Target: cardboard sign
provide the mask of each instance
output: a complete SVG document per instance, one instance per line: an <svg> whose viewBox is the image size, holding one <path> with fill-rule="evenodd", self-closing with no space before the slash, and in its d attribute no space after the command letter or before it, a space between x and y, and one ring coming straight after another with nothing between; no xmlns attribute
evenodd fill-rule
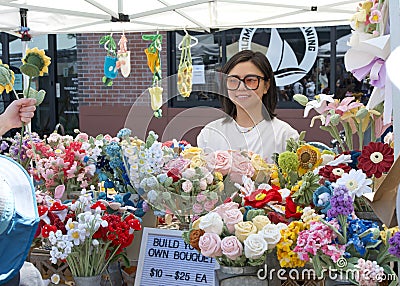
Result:
<svg viewBox="0 0 400 286"><path fill-rule="evenodd" d="M198 286L215 285L215 279L214 270L216 266L215 259L203 256L189 245L185 243L182 237L182 231L150 228L144 228L141 244L141 248L135 281L135 285L140 286Z"/></svg>
<svg viewBox="0 0 400 286"><path fill-rule="evenodd" d="M400 183L400 155L395 161L384 179L379 186L376 192L372 193L363 194L363 196L367 198L370 205L373 210L378 217L385 225L389 227L393 227L397 225L396 208L396 201L397 193Z"/></svg>

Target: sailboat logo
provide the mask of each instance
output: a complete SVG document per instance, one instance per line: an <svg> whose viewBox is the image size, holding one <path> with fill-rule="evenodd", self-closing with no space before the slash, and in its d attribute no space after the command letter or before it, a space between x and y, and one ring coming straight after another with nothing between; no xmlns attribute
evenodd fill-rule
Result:
<svg viewBox="0 0 400 286"><path fill-rule="evenodd" d="M318 37L315 28L311 27L300 28L305 40L305 49L302 60L299 62L294 50L286 40L283 40L276 28L271 29L269 45L267 49L266 55L269 60L275 75L277 86L282 86L289 85L301 79L310 71L314 64L317 57L318 47ZM251 49L252 38L257 28L246 28L242 30L239 42L239 50Z"/></svg>

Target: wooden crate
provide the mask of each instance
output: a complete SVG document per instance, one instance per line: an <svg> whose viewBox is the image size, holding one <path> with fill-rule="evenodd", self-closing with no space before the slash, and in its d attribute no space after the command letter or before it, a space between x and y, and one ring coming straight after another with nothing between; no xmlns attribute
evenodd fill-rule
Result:
<svg viewBox="0 0 400 286"><path fill-rule="evenodd" d="M39 270L41 274L43 279L50 279L53 274L59 274L62 284L70 284L71 281L73 281L72 275L67 263L62 262L58 260L57 264L52 264L50 260L50 255L48 250L37 248L32 250L30 255L29 262L35 265L35 267Z"/></svg>

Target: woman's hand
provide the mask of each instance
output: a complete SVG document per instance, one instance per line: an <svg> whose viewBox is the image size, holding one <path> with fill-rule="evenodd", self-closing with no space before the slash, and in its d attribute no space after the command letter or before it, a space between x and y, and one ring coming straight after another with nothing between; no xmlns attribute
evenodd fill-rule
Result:
<svg viewBox="0 0 400 286"><path fill-rule="evenodd" d="M36 110L36 99L30 98L23 98L18 100L13 101L7 108L4 113L0 115L0 135L2 135L12 128L17 128L22 126L22 123L28 124L34 115L34 111Z"/></svg>

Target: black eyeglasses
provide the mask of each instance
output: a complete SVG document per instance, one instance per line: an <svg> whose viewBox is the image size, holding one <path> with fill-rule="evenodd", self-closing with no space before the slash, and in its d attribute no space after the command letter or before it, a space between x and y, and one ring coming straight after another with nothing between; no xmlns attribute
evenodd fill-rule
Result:
<svg viewBox="0 0 400 286"><path fill-rule="evenodd" d="M236 90L240 87L240 82L244 82L243 83L246 89L250 90L254 90L258 89L260 83L260 79L265 80L268 78L256 75L247 75L242 79L235 75L231 75L226 77L226 85L228 90Z"/></svg>

